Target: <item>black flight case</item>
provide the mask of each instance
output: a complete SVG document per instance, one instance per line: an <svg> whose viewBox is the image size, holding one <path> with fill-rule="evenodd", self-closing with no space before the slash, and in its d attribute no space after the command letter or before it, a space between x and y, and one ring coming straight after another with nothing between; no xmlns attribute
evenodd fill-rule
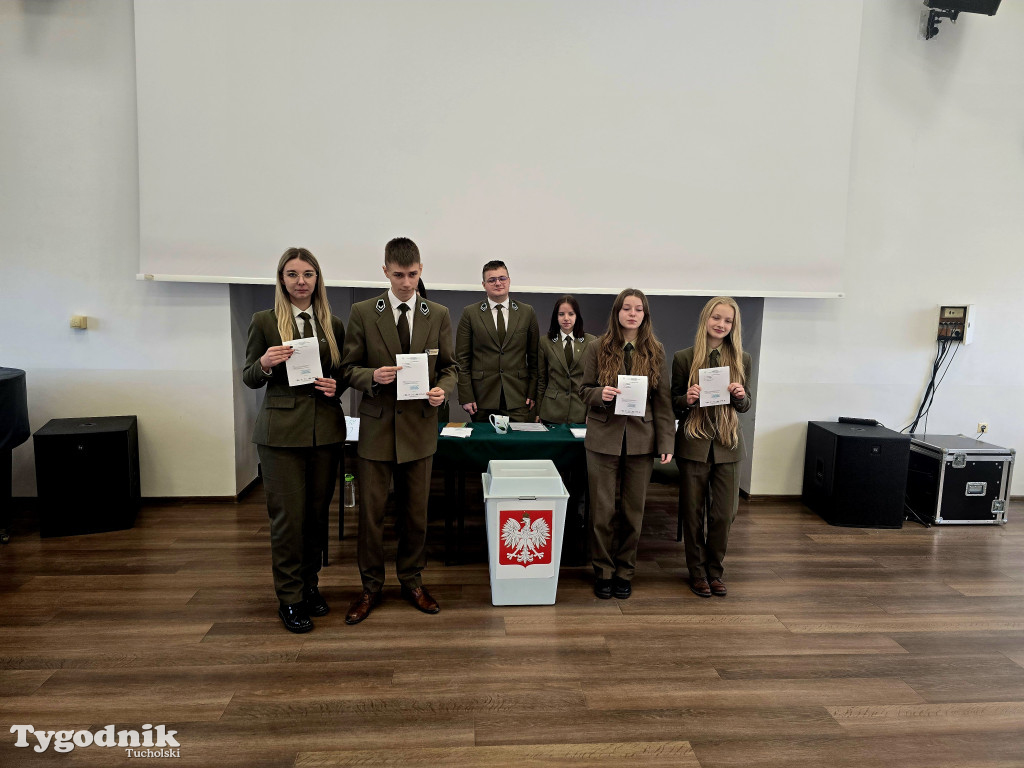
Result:
<svg viewBox="0 0 1024 768"><path fill-rule="evenodd" d="M916 434L912 436L906 492L906 503L909 510L927 524L1006 524L1015 451L960 435Z"/></svg>

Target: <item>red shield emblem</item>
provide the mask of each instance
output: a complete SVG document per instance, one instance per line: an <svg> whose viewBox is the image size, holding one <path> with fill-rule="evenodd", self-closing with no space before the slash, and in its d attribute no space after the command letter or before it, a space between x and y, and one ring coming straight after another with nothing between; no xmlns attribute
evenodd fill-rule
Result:
<svg viewBox="0 0 1024 768"><path fill-rule="evenodd" d="M502 510L499 514L499 529L498 556L500 565L519 565L525 567L536 564L551 564L552 557L553 510Z"/></svg>

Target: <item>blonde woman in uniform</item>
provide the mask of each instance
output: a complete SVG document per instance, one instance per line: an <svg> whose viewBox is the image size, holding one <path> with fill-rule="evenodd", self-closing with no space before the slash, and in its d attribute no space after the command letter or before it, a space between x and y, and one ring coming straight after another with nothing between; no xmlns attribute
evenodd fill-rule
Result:
<svg viewBox="0 0 1024 768"><path fill-rule="evenodd" d="M680 506L683 518L683 541L691 591L703 598L727 595L723 563L727 549L729 530L737 512L739 491L739 463L744 454L743 436L736 413L744 413L751 407L753 394L748 385L752 372L751 357L742 350L740 311L735 299L715 296L706 304L701 314L694 345L674 354L671 392L674 411L680 421L675 444L676 459L680 472ZM728 366L729 370L729 404L700 407L699 369ZM710 505L705 505L710 492Z"/></svg>

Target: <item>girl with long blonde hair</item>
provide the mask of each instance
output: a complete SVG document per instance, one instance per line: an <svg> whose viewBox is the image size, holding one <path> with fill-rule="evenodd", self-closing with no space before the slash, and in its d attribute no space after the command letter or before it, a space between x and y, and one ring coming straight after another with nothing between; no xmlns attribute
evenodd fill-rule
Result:
<svg viewBox="0 0 1024 768"><path fill-rule="evenodd" d="M731 297L715 297L707 302L700 316L694 345L674 355L671 391L674 411L679 420L675 443L675 453L680 472L680 502L683 540L691 590L700 597L724 596L728 593L723 578L729 530L737 512L739 491L739 463L744 454L743 437L737 415L750 409L753 395L749 383L752 373L751 357L742 348L740 308ZM728 367L729 403L700 406L700 369Z"/></svg>
<svg viewBox="0 0 1024 768"><path fill-rule="evenodd" d="M252 438L257 447L268 506L274 584L279 603L278 614L288 632L303 633L314 628L310 617L324 616L330 609L318 589L318 573L327 541L328 514L343 453L346 428L340 397L346 386L341 361L345 332L342 321L331 313L319 262L304 248L288 248L277 263L274 309L254 313L249 329L243 380L249 388L267 388L258 414ZM301 339L318 349L323 374L309 383L291 386L286 362L294 353L292 342Z"/></svg>
<svg viewBox="0 0 1024 768"><path fill-rule="evenodd" d="M585 447L587 456L591 506L591 554L595 577L594 593L597 597L625 599L630 596L647 490L656 455L664 465L671 462L674 424L669 387L669 370L664 348L655 336L648 302L641 290L625 289L614 300L606 332L586 348L583 359L583 373L580 397L587 406ZM646 377L647 394L643 415L618 414L619 376ZM621 509L616 511L616 494L621 489Z"/></svg>

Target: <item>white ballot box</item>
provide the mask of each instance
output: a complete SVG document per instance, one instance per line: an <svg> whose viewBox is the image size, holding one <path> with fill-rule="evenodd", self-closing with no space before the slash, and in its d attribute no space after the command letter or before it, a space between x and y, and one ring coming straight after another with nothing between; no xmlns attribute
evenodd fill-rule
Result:
<svg viewBox="0 0 1024 768"><path fill-rule="evenodd" d="M555 603L568 494L552 460L491 460L482 476L490 578L493 605L549 605Z"/></svg>

